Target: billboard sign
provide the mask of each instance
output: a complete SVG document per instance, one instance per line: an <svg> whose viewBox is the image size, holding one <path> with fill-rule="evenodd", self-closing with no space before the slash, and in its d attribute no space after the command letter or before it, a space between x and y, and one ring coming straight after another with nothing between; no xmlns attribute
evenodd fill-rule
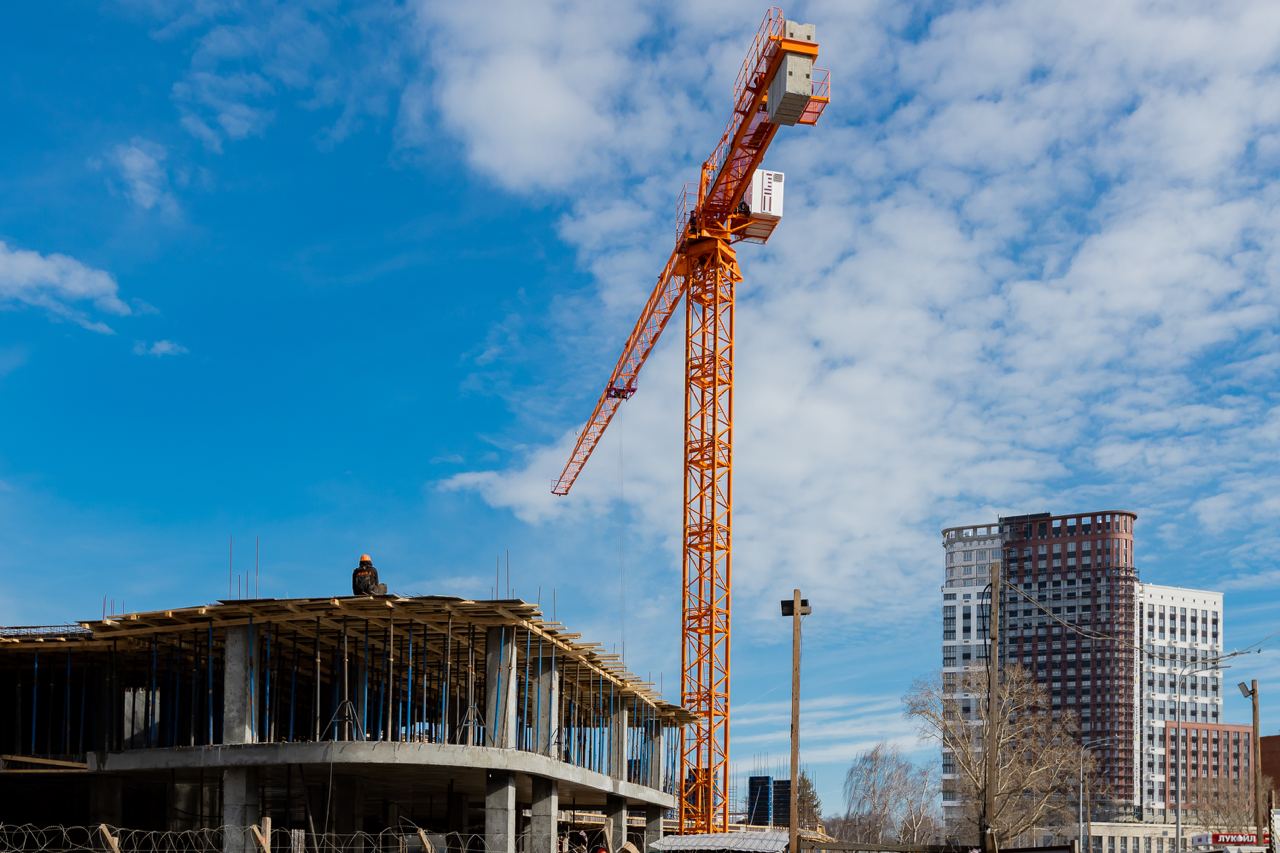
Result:
<svg viewBox="0 0 1280 853"><path fill-rule="evenodd" d="M1194 835L1191 842L1195 846L1215 847L1224 846L1260 846L1258 841L1256 832L1215 832ZM1268 844L1270 839L1269 835L1264 835L1262 845Z"/></svg>

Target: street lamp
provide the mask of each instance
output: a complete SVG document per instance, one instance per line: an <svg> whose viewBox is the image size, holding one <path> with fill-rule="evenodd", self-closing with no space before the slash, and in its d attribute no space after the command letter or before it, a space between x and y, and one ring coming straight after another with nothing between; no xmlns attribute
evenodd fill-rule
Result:
<svg viewBox="0 0 1280 853"><path fill-rule="evenodd" d="M792 683L790 748L791 778L789 788L789 853L798 853L798 832L799 826L798 803L799 773L798 753L799 731L800 653L801 627L801 617L810 614L812 610L807 599L802 599L800 589L793 589L793 598L781 601L781 616L792 618Z"/></svg>
<svg viewBox="0 0 1280 853"><path fill-rule="evenodd" d="M1254 678L1249 685L1239 681L1238 687L1243 697L1252 700L1252 741L1251 745L1253 777L1253 807L1258 846L1263 845L1264 821L1262 802L1262 780L1260 754L1260 728L1258 682Z"/></svg>
<svg viewBox="0 0 1280 853"><path fill-rule="evenodd" d="M1094 747L1115 739L1115 735L1103 737L1081 742L1079 781L1078 817L1078 837L1079 841L1078 848L1079 853L1086 853L1091 849L1087 846L1089 842L1085 834L1084 787L1083 764L1086 753Z"/></svg>

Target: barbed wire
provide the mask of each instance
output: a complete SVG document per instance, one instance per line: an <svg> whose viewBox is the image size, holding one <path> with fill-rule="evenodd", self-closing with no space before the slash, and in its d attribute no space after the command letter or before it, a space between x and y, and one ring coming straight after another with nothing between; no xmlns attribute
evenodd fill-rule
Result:
<svg viewBox="0 0 1280 853"><path fill-rule="evenodd" d="M483 833L435 832L408 823L376 832L332 833L312 833L302 829L274 828L265 834L260 826L228 826L166 831L130 829L105 825L56 825L48 826L0 824L0 853L184 853L222 853L228 840L248 853L366 853L389 850L398 853L488 853L489 846ZM567 830L558 833L557 848L562 853L596 853L621 847L609 844L609 833L602 828ZM516 853L533 853L532 831L526 828L514 838ZM643 833L628 829L627 838L639 851L644 849Z"/></svg>

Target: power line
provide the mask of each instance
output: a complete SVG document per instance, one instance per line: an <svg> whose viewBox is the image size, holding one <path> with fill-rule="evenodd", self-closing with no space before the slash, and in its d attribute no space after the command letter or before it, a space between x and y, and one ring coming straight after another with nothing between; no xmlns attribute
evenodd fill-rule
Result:
<svg viewBox="0 0 1280 853"><path fill-rule="evenodd" d="M1117 642L1142 654L1151 656L1163 660L1177 659L1176 655L1163 654L1147 650L1140 644L1130 643L1118 636L1102 634L1085 629L1076 624L1067 622L1025 591L1015 584L1001 580L1002 585L1011 589L1051 619L1076 634L1087 639ZM1261 651L1262 644L1279 635L1280 632L1275 632L1254 643L1229 653L1232 657L1248 653L1258 646L1257 651ZM1219 655L1223 660L1225 656Z"/></svg>

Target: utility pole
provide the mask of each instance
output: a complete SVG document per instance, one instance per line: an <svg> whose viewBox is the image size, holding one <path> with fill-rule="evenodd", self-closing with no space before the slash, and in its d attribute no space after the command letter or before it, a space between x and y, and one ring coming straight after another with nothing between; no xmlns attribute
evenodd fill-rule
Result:
<svg viewBox="0 0 1280 853"><path fill-rule="evenodd" d="M1002 561L993 561L991 565L991 589L988 608L988 624L989 644L986 724L984 734L984 794L981 826L982 836L980 840L984 853L996 853L997 845L992 821L995 813L995 797L997 781L997 721L1001 706L999 691L1000 683L999 626L1002 591Z"/></svg>
<svg viewBox="0 0 1280 853"><path fill-rule="evenodd" d="M1249 685L1239 681L1238 688L1243 696L1252 700L1252 735L1250 747L1252 770L1253 805L1254 821L1258 845L1262 847L1264 830L1269 821L1264 814L1264 799L1262 785L1258 680L1252 679Z"/></svg>
<svg viewBox="0 0 1280 853"><path fill-rule="evenodd" d="M1078 832L1076 846L1076 853L1085 853L1086 849L1086 839L1084 827L1084 804L1085 800L1084 795L1083 752L1082 749L1079 781L1078 804Z"/></svg>
<svg viewBox="0 0 1280 853"><path fill-rule="evenodd" d="M798 804L799 782L799 710L800 676L801 600L799 589L793 589L792 641L792 682L790 740L790 765L791 783L789 787L789 853L798 853L798 835L799 821ZM1257 719L1255 698L1255 728Z"/></svg>
<svg viewBox="0 0 1280 853"><path fill-rule="evenodd" d="M1264 801L1262 787L1260 736L1259 696L1257 679L1251 679L1250 692L1252 701L1253 751L1252 759L1254 782L1254 806L1256 820L1257 842L1259 846L1263 845L1264 828L1267 823L1264 818Z"/></svg>
<svg viewBox="0 0 1280 853"><path fill-rule="evenodd" d="M798 803L799 785L799 712L800 680L801 617L812 612L807 600L802 599L800 589L793 589L793 599L780 601L782 616L792 618L792 662L790 756L791 778L789 789L789 844L788 853L798 853L799 823Z"/></svg>

